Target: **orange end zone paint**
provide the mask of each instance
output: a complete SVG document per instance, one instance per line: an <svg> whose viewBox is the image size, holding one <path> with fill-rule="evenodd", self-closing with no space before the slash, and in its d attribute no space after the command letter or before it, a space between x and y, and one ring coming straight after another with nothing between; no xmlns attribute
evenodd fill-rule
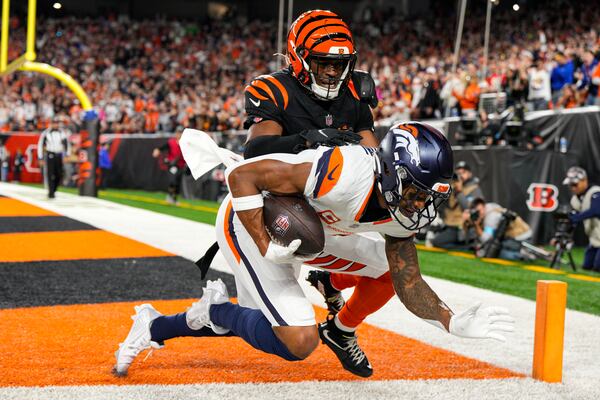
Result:
<svg viewBox="0 0 600 400"><path fill-rule="evenodd" d="M39 232L31 233L9 233L0 235L1 262L10 262L41 261L60 260L85 259L123 258L132 257L148 257L171 256L172 254L127 238L101 230L84 231Z"/></svg>
<svg viewBox="0 0 600 400"><path fill-rule="evenodd" d="M132 384L180 384L222 382L227 383L260 382L295 382L311 380L362 380L344 371L331 351L322 345L307 360L291 363L253 349L239 338L179 338L167 342L165 348L156 351L144 362L145 353L136 359L126 378L115 378L110 372L114 362L114 353L120 341L124 339L130 327L134 303L110 303L106 304L62 306L0 310L4 338L0 343L0 387L15 386ZM467 378L478 379L497 379L523 376L517 373L431 346L364 323L359 329L359 340L376 371L370 380ZM168 314L183 311L194 300L153 301L159 311ZM326 311L320 308L316 310L319 321L325 318Z"/></svg>
<svg viewBox="0 0 600 400"><path fill-rule="evenodd" d="M55 216L59 214L57 214L51 211L40 208L25 202L10 198L0 198L0 217L7 217L30 216Z"/></svg>

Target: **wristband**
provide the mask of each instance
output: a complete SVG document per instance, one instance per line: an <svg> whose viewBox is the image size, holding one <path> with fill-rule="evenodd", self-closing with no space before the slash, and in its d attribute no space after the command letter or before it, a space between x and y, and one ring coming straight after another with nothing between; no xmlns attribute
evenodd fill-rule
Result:
<svg viewBox="0 0 600 400"><path fill-rule="evenodd" d="M242 211L259 208L263 207L264 203L262 194L257 194L255 195L246 196L234 198L233 196L231 200L232 204L232 208L236 211Z"/></svg>

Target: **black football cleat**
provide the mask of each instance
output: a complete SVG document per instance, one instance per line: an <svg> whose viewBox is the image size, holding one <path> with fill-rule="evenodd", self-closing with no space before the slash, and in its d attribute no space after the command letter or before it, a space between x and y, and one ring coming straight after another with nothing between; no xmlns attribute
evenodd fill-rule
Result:
<svg viewBox="0 0 600 400"><path fill-rule="evenodd" d="M322 294L330 314L336 314L343 308L345 301L340 290L336 290L331 284L330 279L330 273L326 271L315 270L311 270L306 280Z"/></svg>
<svg viewBox="0 0 600 400"><path fill-rule="evenodd" d="M325 344L333 351L340 361L345 370L362 377L369 377L373 374L373 370L365 354L359 346L357 342L357 337L354 332L345 332L336 327L333 321L333 318L329 318L326 322L320 323L318 329L321 340Z"/></svg>

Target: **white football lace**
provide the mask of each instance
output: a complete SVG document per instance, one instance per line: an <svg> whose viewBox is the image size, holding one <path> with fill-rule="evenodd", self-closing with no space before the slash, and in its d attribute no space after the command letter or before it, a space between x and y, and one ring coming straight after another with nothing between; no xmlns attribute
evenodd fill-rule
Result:
<svg viewBox="0 0 600 400"><path fill-rule="evenodd" d="M327 298L326 297L326 302L331 304L339 311L344 306L345 302L345 301L341 293L339 293Z"/></svg>
<svg viewBox="0 0 600 400"><path fill-rule="evenodd" d="M357 364L359 364L367 357L358 345L357 341L358 337L354 335L350 336L344 335L344 339L348 341L345 350L348 351L352 359Z"/></svg>

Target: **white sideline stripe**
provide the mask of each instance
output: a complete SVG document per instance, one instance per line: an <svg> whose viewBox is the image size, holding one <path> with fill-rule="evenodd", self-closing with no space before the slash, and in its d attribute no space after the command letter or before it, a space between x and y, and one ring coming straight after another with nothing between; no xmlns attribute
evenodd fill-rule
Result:
<svg viewBox="0 0 600 400"><path fill-rule="evenodd" d="M48 200L46 190L20 185L0 182L0 194L14 198L94 226L101 229L138 241L194 261L198 260L212 244L216 240L214 226L124 205L91 197L87 197L57 192L54 200ZM212 268L230 273L231 271L220 251L216 257Z"/></svg>
<svg viewBox="0 0 600 400"><path fill-rule="evenodd" d="M507 343L502 343L491 340L470 340L453 337L422 321L404 309L396 297L381 310L366 320L371 324L432 345L529 375L531 371L533 344L533 329L535 317L535 302L516 297L429 277L425 278L443 300L456 312L463 310L476 300L480 300L489 305L499 305L507 307L516 319L516 332L509 335ZM214 241L215 235L213 226L93 198L59 193L54 201L46 200L44 190L12 184L0 183L0 193L16 198L111 232L142 242L194 261L199 258ZM600 389L595 384L600 366L600 348L598 344L600 328L600 317L567 309L563 374L565 385L574 391L587 390L590 395L575 398L600 398ZM313 304L323 305L322 297L303 280L299 280ZM219 252L211 268L225 272L232 272ZM346 299L352 291L344 292ZM303 277L308 269L303 267Z"/></svg>
<svg viewBox="0 0 600 400"><path fill-rule="evenodd" d="M24 388L0 388L0 397L5 400L38 400L68 400L72 399L103 400L126 399L135 400L158 399L183 400L195 399L212 400L233 399L237 398L246 400L271 399L301 400L314 399L338 400L359 399L411 399L434 400L448 399L455 400L470 400L493 399L503 400L526 399L562 400L567 399L589 399L588 393L558 384L551 385L527 379L479 380L458 379L454 380L431 380L409 381L398 380L386 381L336 381L332 382L312 381L293 383L223 384L101 386ZM587 386L595 386L594 382L590 381Z"/></svg>

